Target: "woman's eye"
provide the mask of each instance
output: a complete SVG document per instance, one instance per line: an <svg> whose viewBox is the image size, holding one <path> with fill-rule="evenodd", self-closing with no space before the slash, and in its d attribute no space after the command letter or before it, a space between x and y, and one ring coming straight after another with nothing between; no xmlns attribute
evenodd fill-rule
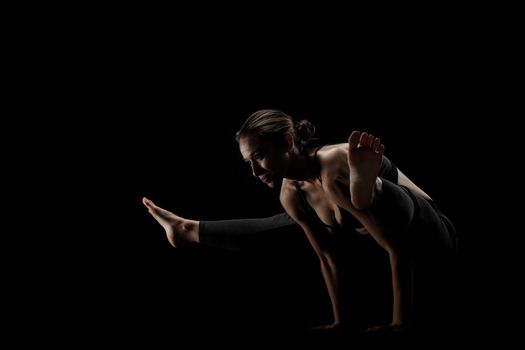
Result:
<svg viewBox="0 0 525 350"><path fill-rule="evenodd" d="M253 159L260 160L264 157L263 156L262 154L255 154L253 157L255 158Z"/></svg>

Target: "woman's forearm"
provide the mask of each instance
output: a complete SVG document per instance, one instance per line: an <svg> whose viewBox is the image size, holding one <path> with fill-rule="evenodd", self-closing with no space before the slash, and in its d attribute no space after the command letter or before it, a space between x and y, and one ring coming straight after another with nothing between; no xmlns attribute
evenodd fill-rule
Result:
<svg viewBox="0 0 525 350"><path fill-rule="evenodd" d="M400 260L398 254L394 252L390 252L390 260L392 279L393 301L393 306L392 325L402 325L404 320L403 309L403 295L402 280L402 275L400 267Z"/></svg>
<svg viewBox="0 0 525 350"><path fill-rule="evenodd" d="M341 318L339 301L338 278L337 269L335 265L334 261L331 255L327 254L322 254L320 257L321 270L332 306L333 315L334 319L334 323L341 323Z"/></svg>
<svg viewBox="0 0 525 350"><path fill-rule="evenodd" d="M393 310L392 325L406 325L410 317L413 297L412 292L412 271L411 269L412 263L410 255L405 251L397 249L391 249L389 253L392 276L393 302Z"/></svg>

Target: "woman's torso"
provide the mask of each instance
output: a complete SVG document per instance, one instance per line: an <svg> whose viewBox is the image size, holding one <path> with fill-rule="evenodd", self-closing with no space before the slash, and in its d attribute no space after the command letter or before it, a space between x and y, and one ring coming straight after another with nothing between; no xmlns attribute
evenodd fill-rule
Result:
<svg viewBox="0 0 525 350"><path fill-rule="evenodd" d="M355 211L351 203L349 187L350 183L350 177L348 163L348 143L343 143L314 148L310 153L311 160L319 164L319 176L310 180L296 181L295 186L305 205L311 208L312 212L323 225L335 228L352 228L362 233L366 233L361 224L350 212ZM428 195L420 189L402 173L398 169L388 158L383 156L383 162L378 176L391 182L405 186L417 194L430 200Z"/></svg>

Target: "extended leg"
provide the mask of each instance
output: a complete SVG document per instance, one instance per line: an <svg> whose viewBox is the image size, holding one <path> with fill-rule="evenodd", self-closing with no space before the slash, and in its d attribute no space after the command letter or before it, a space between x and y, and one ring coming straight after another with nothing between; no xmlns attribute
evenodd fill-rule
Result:
<svg viewBox="0 0 525 350"><path fill-rule="evenodd" d="M283 231L300 230L300 228L285 212L274 216L263 218L241 219L210 221L201 221L199 224L199 236L200 242L208 246L234 250L240 250L243 243L247 240L256 236L261 237L265 235L269 237L275 233L277 234Z"/></svg>
<svg viewBox="0 0 525 350"><path fill-rule="evenodd" d="M175 247L185 242L202 243L208 246L234 250L240 250L239 244L245 237L265 234L298 228L299 227L285 212L271 217L251 219L240 219L209 221L201 221L189 220L176 215L169 211L155 205L151 200L144 198L143 203L147 207L149 212L159 223L165 230L169 242Z"/></svg>

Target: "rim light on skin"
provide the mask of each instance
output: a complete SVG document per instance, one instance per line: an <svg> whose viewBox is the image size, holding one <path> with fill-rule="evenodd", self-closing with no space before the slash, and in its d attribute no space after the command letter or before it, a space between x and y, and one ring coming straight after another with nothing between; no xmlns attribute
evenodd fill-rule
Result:
<svg viewBox="0 0 525 350"><path fill-rule="evenodd" d="M276 143L269 141L262 141L259 137L248 135L250 136L244 136L239 139L239 148L243 158L250 168L254 177L257 177L264 183L271 188L277 188L286 174L287 165L289 157L288 151L288 147L284 147L285 143L281 142Z"/></svg>

